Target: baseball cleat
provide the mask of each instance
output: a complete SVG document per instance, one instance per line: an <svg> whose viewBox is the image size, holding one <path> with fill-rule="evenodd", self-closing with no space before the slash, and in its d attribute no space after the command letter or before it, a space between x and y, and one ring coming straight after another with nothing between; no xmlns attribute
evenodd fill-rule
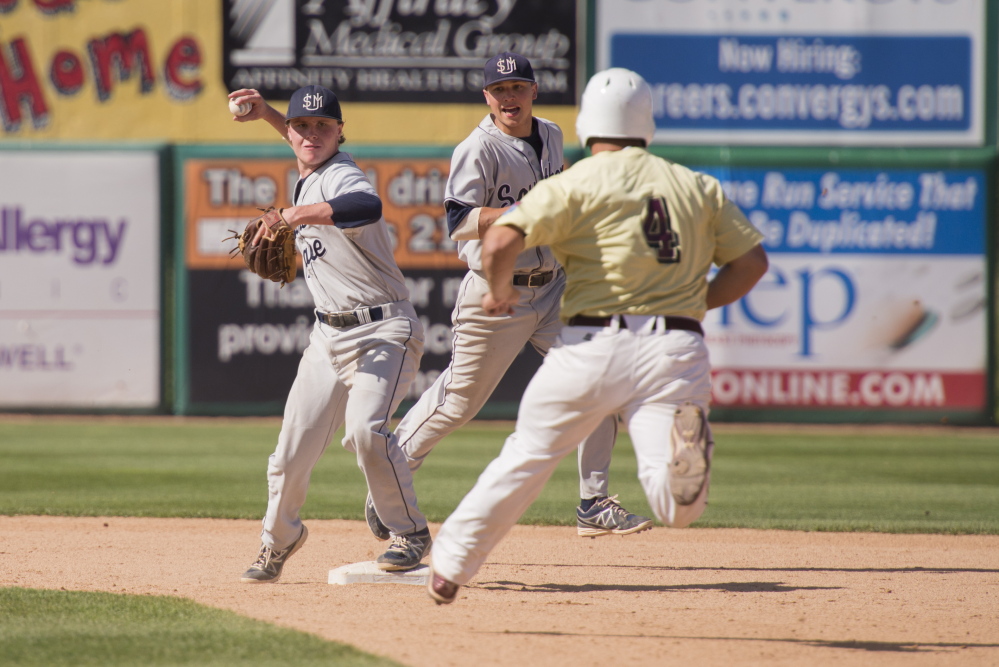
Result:
<svg viewBox="0 0 999 667"><path fill-rule="evenodd" d="M577 507L577 532L579 536L592 538L608 534L627 535L644 531L653 528L653 520L647 517L631 514L618 503L616 496L599 498L589 510L583 511L581 507Z"/></svg>
<svg viewBox="0 0 999 667"><path fill-rule="evenodd" d="M365 518L369 528L377 540L385 541L389 540L391 536L389 530L381 521L376 512L370 492L365 503Z"/></svg>
<svg viewBox="0 0 999 667"><path fill-rule="evenodd" d="M303 523L301 536L288 548L281 550L274 550L262 544L257 560L241 577L241 581L248 583L275 583L280 579L283 566L287 559L301 548L308 536L308 530Z"/></svg>
<svg viewBox="0 0 999 667"><path fill-rule="evenodd" d="M709 466L707 455L707 438L706 423L703 411L698 407L690 403L686 403L676 410L672 435L672 443L674 450L674 457L669 466L669 477L671 493L676 503L680 505L690 505L698 498L704 486Z"/></svg>
<svg viewBox="0 0 999 667"><path fill-rule="evenodd" d="M427 586L429 596L434 600L437 605L450 604L454 602L461 586L445 579L441 576L435 573L431 570Z"/></svg>
<svg viewBox="0 0 999 667"><path fill-rule="evenodd" d="M422 560L430 551L432 543L429 528L424 528L423 530L405 535L394 535L387 551L379 557L376 562L379 569L387 571L401 571L413 569L419 565Z"/></svg>

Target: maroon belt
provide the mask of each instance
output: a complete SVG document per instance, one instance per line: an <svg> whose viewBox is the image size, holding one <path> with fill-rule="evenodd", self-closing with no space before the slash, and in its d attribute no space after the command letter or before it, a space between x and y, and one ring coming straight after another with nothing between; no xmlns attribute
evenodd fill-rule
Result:
<svg viewBox="0 0 999 667"><path fill-rule="evenodd" d="M626 322L623 316L617 315L605 317L595 317L580 315L576 315L568 320L567 324L571 326L586 326L603 327L610 326L615 318L620 318L620 328L627 328ZM664 322L666 329L675 329L691 331L703 336L703 331L700 323L695 320L683 317L664 316Z"/></svg>

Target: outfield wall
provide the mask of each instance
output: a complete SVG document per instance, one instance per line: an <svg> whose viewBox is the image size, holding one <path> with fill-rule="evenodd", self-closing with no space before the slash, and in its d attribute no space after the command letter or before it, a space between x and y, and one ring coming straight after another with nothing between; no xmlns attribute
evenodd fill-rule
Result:
<svg viewBox="0 0 999 667"><path fill-rule="evenodd" d="M593 69L623 65L642 72L654 89L657 126L655 153L713 174L765 234L772 270L746 299L708 314L705 325L713 360L714 420L996 423L997 410L996 233L997 8L979 0L796 3L792 0L637 2L628 0L546 3L381 3L383 14L349 14L341 2L306 16L308 4L279 0L258 23L247 23L235 3L186 0L154 6L135 0L21 0L0 15L0 410L279 415L313 317L304 283L265 284L229 258L231 234L264 205L287 205L295 177L292 154L264 124L236 124L223 106L226 91L248 83L266 89L278 108L297 85L319 75L341 94L347 114L348 149L376 185L397 243L397 256L428 334L424 362L404 409L448 364L453 293L464 271L443 231L442 193L452 149L485 114L474 77L482 59L474 49L506 39L532 48L542 90L536 112L564 127L569 161L583 157L575 142L573 103ZM510 418L540 357L526 349L482 413L482 417ZM387 31L417 35L440 54L338 52L347 44L362 45Z"/></svg>

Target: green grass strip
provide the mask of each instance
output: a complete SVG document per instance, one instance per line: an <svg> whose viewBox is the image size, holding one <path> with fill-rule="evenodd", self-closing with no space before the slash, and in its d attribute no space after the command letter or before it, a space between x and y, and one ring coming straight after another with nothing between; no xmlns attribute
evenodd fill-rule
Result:
<svg viewBox="0 0 999 667"><path fill-rule="evenodd" d="M790 431L778 427L768 433L755 428L727 429L717 434L710 505L695 527L737 527L803 530L999 534L999 439L993 429L866 431ZM280 429L276 421L54 420L0 422L0 514L260 518L266 507L266 465ZM513 424L474 421L442 441L414 477L421 508L432 522L445 519L500 450ZM303 518L362 520L366 486L353 455L339 447L339 433L316 466ZM575 455L563 460L540 497L523 517L522 524L574 525L579 491ZM649 515L649 508L636 477L637 462L627 434L622 433L616 446L610 474L611 489L632 512Z"/></svg>
<svg viewBox="0 0 999 667"><path fill-rule="evenodd" d="M11 588L0 588L0 660L4 665L71 666L241 665L308 666L329 665L365 667L394 665L398 663L308 634L241 617L235 613L206 607L188 600L162 596L131 596L106 593L74 592Z"/></svg>

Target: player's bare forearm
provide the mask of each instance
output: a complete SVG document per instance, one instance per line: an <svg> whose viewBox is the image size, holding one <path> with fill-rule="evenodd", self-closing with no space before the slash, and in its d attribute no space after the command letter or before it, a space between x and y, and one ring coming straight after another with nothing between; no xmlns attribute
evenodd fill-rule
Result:
<svg viewBox="0 0 999 667"><path fill-rule="evenodd" d="M751 250L720 268L708 285L707 298L707 309L720 307L731 303L746 295L768 270L768 260L765 250L758 244Z"/></svg>
<svg viewBox="0 0 999 667"><path fill-rule="evenodd" d="M477 225L478 235L479 239L484 239L486 232L498 218L502 216L510 207L497 208L484 206L478 209Z"/></svg>
<svg viewBox="0 0 999 667"><path fill-rule="evenodd" d="M472 208L450 233L451 240L458 241L481 240L485 235L486 230L510 207L497 208L484 206Z"/></svg>
<svg viewBox="0 0 999 667"><path fill-rule="evenodd" d="M502 283L511 283L517 255L525 249L524 235L519 229L505 225L491 228L486 232L482 242L482 252L483 270L491 286Z"/></svg>
<svg viewBox="0 0 999 667"><path fill-rule="evenodd" d="M263 118L278 132L285 141L290 143L288 135L288 130L285 116L280 112L267 104L265 109Z"/></svg>
<svg viewBox="0 0 999 667"><path fill-rule="evenodd" d="M285 219L292 228L304 225L332 225L333 221L331 217L333 213L331 205L327 202L319 202L321 203L307 205L295 206L283 209L282 213Z"/></svg>
<svg viewBox="0 0 999 667"><path fill-rule="evenodd" d="M507 226L489 227L482 241L482 255L483 271L489 283L490 291L483 299L483 308L490 315L500 315L513 313L513 307L519 299L519 294L513 284L513 273L517 256L525 249L524 235L519 229Z"/></svg>

